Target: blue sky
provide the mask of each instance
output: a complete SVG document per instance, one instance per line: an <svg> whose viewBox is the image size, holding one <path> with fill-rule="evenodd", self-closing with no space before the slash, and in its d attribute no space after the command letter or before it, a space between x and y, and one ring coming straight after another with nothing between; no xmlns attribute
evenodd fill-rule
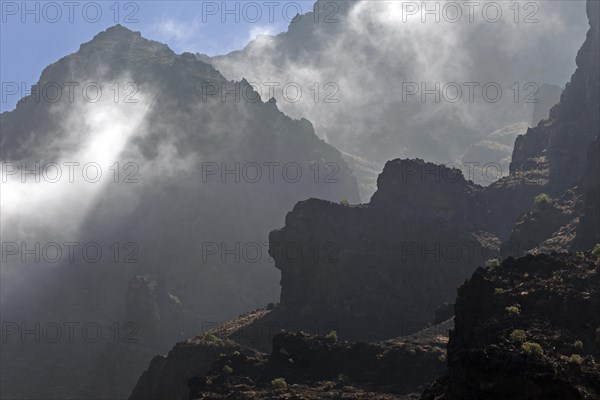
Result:
<svg viewBox="0 0 600 400"><path fill-rule="evenodd" d="M298 12L305 13L311 11L315 0L279 1L154 1L150 0L136 1L70 1L66 0L50 1L1 1L0 38L0 80L3 84L0 111L13 110L21 94L6 95L4 90L6 82L15 82L28 88L38 80L42 70L48 65L69 54L77 51L80 44L91 40L95 34L119 23L133 30L141 31L143 36L168 44L177 54L185 51L205 53L210 55L221 54L242 48L257 34L276 34L287 30L290 21Z"/></svg>

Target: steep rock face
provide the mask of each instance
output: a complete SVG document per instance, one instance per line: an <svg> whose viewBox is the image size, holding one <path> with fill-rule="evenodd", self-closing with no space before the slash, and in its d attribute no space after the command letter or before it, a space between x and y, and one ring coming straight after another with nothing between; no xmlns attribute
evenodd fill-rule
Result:
<svg viewBox="0 0 600 400"><path fill-rule="evenodd" d="M555 253L551 255L527 256L516 260L509 258L496 268L478 269L458 291L456 307L455 328L451 333L448 345L448 375L425 392L424 399L539 399L594 399L600 397L600 270L597 259L588 254L578 256Z"/></svg>
<svg viewBox="0 0 600 400"><path fill-rule="evenodd" d="M270 252L275 261L275 266L282 271L281 287L281 304L287 312L334 322L342 336L361 340L393 337L406 330L416 330L430 321L436 308L445 301L452 300L455 290L475 268L489 258L495 258L499 242L494 235L482 231L484 224L472 214L487 211L478 194L481 188L464 180L459 171L417 160L395 160L388 163L378 180L379 188L368 205L350 206L313 199L298 203L287 216L285 228L270 233ZM282 244L294 243L301 251L294 257Z"/></svg>
<svg viewBox="0 0 600 400"><path fill-rule="evenodd" d="M581 185L581 190L584 203L579 221L579 228L574 243L574 247L578 249L590 248L600 241L600 142L598 136L595 141L590 144L587 154L588 165L586 173Z"/></svg>
<svg viewBox="0 0 600 400"><path fill-rule="evenodd" d="M598 188L600 164L598 135L600 131L600 55L599 2L588 0L587 9L590 25L586 40L577 56L577 69L561 96L560 103L551 110L549 118L516 139L509 176L490 186L490 202L497 198L495 212L511 217L528 209L534 196L543 192L557 199L571 218L558 225L556 220L544 222L555 225L553 229L546 229L542 236L535 218L531 219L531 213L520 218L509 239L509 246L519 240L523 241L522 231L538 232L531 239L537 243L547 241L551 243L562 242L561 246L554 248L573 249L584 249L592 247L600 237L600 220L598 216ZM542 218L553 218L550 213Z"/></svg>
<svg viewBox="0 0 600 400"><path fill-rule="evenodd" d="M576 57L577 69L561 95L560 103L551 110L549 118L516 139L511 169L514 175L519 176L519 172L526 176L529 169L545 176L548 192L558 192L575 184L584 177L586 170L586 155L590 145L598 135L600 124L600 96L599 59L600 55L599 6L598 2L588 0L587 9L590 25L586 40Z"/></svg>

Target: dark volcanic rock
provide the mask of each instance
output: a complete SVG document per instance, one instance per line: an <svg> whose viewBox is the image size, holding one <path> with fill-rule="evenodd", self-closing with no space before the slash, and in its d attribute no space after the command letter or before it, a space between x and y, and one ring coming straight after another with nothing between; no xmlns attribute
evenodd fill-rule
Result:
<svg viewBox="0 0 600 400"><path fill-rule="evenodd" d="M482 231L483 225L473 214L485 213L486 209L479 196L480 187L464 180L459 171L417 160L396 160L388 162L378 181L379 188L368 205L350 206L313 199L298 203L286 218L286 227L270 234L270 252L282 274L281 306L289 313L334 322L343 337L359 340L388 338L418 330L433 318L434 311L443 301L452 301L456 289L475 268L489 258L496 258L499 243L494 235ZM300 257L291 257L284 245L292 242L301 249Z"/></svg>
<svg viewBox="0 0 600 400"><path fill-rule="evenodd" d="M293 396L297 399L317 399L330 398L353 399L417 399L421 388L442 373L445 365L445 349L448 339L448 331L454 325L450 320L414 334L382 342L364 343L351 343L339 340L334 333L315 335L276 330L272 323L281 317L269 318L274 311L257 310L227 322L199 337L176 344L167 356L155 357L140 379L130 398L131 400L162 399L210 399L233 398L240 399L271 398L275 395ZM251 332L255 339L260 326L269 326L269 346L260 352L252 349L245 333ZM286 390L275 390L271 382L277 378L284 378L288 385ZM233 369L226 374L224 366Z"/></svg>
<svg viewBox="0 0 600 400"><path fill-rule="evenodd" d="M298 399L312 399L333 398L350 399L367 398L371 399L408 398L430 380L435 378L443 370L444 358L443 342L421 344L400 340L369 344L340 342L331 336L320 337L299 333L283 333L277 334L273 341L273 349L270 356L258 354L251 356L236 354L223 356L215 363L204 377L200 376L190 380L191 399L206 399L234 398L239 399L272 398L274 391ZM274 379L283 379L286 383L285 387L277 390L272 383ZM230 367L230 374L224 371Z"/></svg>
<svg viewBox="0 0 600 400"><path fill-rule="evenodd" d="M243 347L231 341L223 340L209 334L177 343L167 356L157 356L153 358L147 370L143 373L129 398L131 400L146 400L173 399L182 400L192 398L189 390L188 381L198 374L205 374L209 369L214 361L218 359L221 354L230 354L236 351L246 354L253 354L252 350Z"/></svg>
<svg viewBox="0 0 600 400"><path fill-rule="evenodd" d="M423 399L517 399L597 399L600 395L600 270L597 261L588 254L572 255L555 253L551 255L527 256L516 260L509 258L496 268L478 269L469 280L459 289L456 306L455 329L451 332L448 347L448 375L426 391Z"/></svg>

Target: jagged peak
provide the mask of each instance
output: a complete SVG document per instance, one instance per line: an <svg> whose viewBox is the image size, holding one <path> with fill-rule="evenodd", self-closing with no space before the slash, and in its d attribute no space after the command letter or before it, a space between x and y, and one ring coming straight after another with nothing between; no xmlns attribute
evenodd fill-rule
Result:
<svg viewBox="0 0 600 400"><path fill-rule="evenodd" d="M91 41L84 43L80 46L80 50L88 48L94 48L107 46L111 46L117 43L127 43L134 44L138 47L151 48L154 52L159 51L166 53L173 57L175 54L166 44L143 37L141 32L132 30L120 24L116 24L97 34L93 37Z"/></svg>
<svg viewBox="0 0 600 400"><path fill-rule="evenodd" d="M130 30L130 29L120 24L115 25L108 28L104 31L97 34L93 39L108 37L114 37L118 36L123 37L128 36L137 37L141 37L141 32L137 31Z"/></svg>

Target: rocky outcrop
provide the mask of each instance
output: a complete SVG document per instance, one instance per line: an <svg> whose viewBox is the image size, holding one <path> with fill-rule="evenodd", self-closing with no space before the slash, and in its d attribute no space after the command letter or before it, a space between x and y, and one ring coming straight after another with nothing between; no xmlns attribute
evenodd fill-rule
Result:
<svg viewBox="0 0 600 400"><path fill-rule="evenodd" d="M192 340L178 343L166 357L156 357L140 379L130 399L222 399L226 398L249 399L266 399L278 395L302 399L338 398L343 399L416 399L418 393L424 385L441 374L445 364L445 352L443 348L447 341L447 331L451 323L447 322L438 327L414 336L375 343L351 343L339 340L334 332L319 336L284 331L275 335L268 353L255 352L244 346L235 345L231 340L217 338L218 330ZM276 380L285 383L280 385L274 384Z"/></svg>
<svg viewBox="0 0 600 400"><path fill-rule="evenodd" d="M214 361L218 359L221 354L230 354L237 351L249 355L253 355L254 351L227 340L222 340L211 334L197 337L177 343L167 356L157 356L153 358L147 370L142 374L129 398L131 400L157 400L161 399L182 400L192 399L188 381L198 375L203 375L208 372Z"/></svg>
<svg viewBox="0 0 600 400"><path fill-rule="evenodd" d="M509 257L500 267L480 269L459 289L456 306L455 329L451 332L448 347L448 374L429 389L422 399L491 399L597 399L600 395L600 269L597 259L589 253L574 255L555 253L551 255L527 256L516 260Z"/></svg>
<svg viewBox="0 0 600 400"><path fill-rule="evenodd" d="M407 330L418 330L427 324L440 304L453 299L455 290L475 268L489 258L496 258L499 242L494 235L483 231L487 208L480 194L481 188L465 180L459 171L417 160L395 160L387 163L378 180L378 189L369 204L354 206L313 199L298 203L287 216L285 228L270 233L270 253L274 258L276 267L282 271L281 286L281 305L287 313L334 322L341 336L358 340L391 338ZM291 242L300 250L297 257L285 246ZM473 214L482 214L480 219Z"/></svg>

